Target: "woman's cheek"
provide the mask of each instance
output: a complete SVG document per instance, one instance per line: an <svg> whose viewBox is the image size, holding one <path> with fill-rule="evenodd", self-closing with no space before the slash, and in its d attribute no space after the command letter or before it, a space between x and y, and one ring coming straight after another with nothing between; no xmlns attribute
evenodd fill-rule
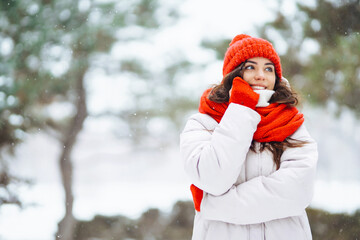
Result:
<svg viewBox="0 0 360 240"><path fill-rule="evenodd" d="M252 77L250 73L245 71L243 75L243 80L247 81L246 82L250 83L250 81L252 78Z"/></svg>

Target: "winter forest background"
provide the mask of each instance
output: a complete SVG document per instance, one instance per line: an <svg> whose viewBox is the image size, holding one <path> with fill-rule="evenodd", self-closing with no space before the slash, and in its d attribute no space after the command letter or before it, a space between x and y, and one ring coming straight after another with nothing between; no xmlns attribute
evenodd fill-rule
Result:
<svg viewBox="0 0 360 240"><path fill-rule="evenodd" d="M181 240L190 239L194 212L189 189L190 183L183 170L178 151L179 136L188 116L197 111L198 98L209 85L222 81L222 57L232 37L241 33L270 39L281 56L284 74L302 97L301 109L306 117L306 126L319 145L319 164L314 199L308 211L314 239L360 239L360 5L359 0L308 0L304 1L260 0L248 1L160 0L1 0L0 6L0 239L67 239L168 239Z"/></svg>

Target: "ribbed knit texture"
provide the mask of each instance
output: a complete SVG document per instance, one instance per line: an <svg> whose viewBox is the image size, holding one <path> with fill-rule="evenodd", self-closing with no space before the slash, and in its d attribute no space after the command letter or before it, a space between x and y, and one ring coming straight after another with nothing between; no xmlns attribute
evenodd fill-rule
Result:
<svg viewBox="0 0 360 240"><path fill-rule="evenodd" d="M254 140L260 142L271 142L273 141L280 142L284 141L287 137L291 135L301 126L304 121L303 114L299 113L296 107L289 107L285 104L273 103L266 107L258 107L254 110L259 113L261 117L261 121L258 125L253 137ZM226 110L229 104L228 102L222 103L217 103L212 101L208 99L208 96L211 91L211 88L205 91L202 96L200 100L199 112L202 113L208 114L218 122L220 122L222 117Z"/></svg>
<svg viewBox="0 0 360 240"><path fill-rule="evenodd" d="M231 103L236 103L242 105L243 105L252 109L256 109L255 108L258 102L259 98L260 95L258 93L254 92L250 85L244 80L240 77L234 77L233 81L230 98L229 101Z"/></svg>
<svg viewBox="0 0 360 240"><path fill-rule="evenodd" d="M254 38L248 35L240 34L235 37L230 44L225 54L223 68L223 77L232 71L244 61L254 57L263 57L268 59L274 64L276 73L280 80L282 78L282 74L280 58L273 47L271 43L263 39L259 38Z"/></svg>

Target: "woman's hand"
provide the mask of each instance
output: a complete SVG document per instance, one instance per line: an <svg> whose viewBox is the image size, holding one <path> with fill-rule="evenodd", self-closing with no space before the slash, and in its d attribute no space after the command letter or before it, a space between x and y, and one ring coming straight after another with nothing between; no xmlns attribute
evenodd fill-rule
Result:
<svg viewBox="0 0 360 240"><path fill-rule="evenodd" d="M233 79L232 90L231 88L230 98L229 102L230 102L242 105L248 107L252 109L255 109L259 99L259 94L255 93L248 83L240 77L237 77Z"/></svg>

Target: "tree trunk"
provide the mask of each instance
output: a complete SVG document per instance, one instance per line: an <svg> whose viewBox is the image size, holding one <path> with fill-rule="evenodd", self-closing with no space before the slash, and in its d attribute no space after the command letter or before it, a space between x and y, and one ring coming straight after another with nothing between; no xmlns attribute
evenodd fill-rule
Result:
<svg viewBox="0 0 360 240"><path fill-rule="evenodd" d="M76 92L78 97L76 104L77 114L72 120L67 131L64 133L63 146L63 150L61 156L59 160L62 179L62 183L64 188L65 196L65 215L63 219L59 222L58 227L58 231L56 234L56 239L60 239L69 240L73 239L73 235L75 228L75 219L72 212L73 208L73 203L74 199L72 190L73 170L71 155L74 144L75 145L77 137L83 126L83 124L87 116L86 93L83 84L83 79L85 74L85 70L78 78L76 84Z"/></svg>

